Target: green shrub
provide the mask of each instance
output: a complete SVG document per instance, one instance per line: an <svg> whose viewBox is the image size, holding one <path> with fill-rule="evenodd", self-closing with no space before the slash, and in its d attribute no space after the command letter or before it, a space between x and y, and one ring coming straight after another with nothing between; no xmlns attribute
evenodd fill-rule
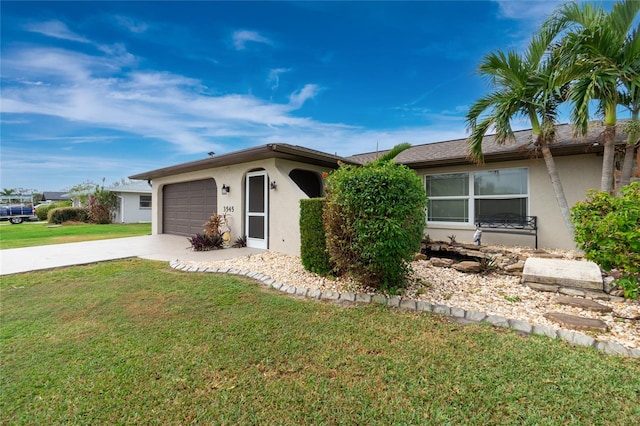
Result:
<svg viewBox="0 0 640 426"><path fill-rule="evenodd" d="M327 247L331 261L340 273L349 273L366 285L380 289L394 291L406 285L410 268L409 263L419 249L425 226L425 214L426 196L422 181L413 170L388 160L371 163L361 167L343 165L327 178L327 201L323 216L325 228Z"/></svg>
<svg viewBox="0 0 640 426"><path fill-rule="evenodd" d="M65 207L71 207L71 201L64 201L62 202L55 202L48 204L42 205L36 208L36 214L39 221L44 221L48 220L48 212L56 208Z"/></svg>
<svg viewBox="0 0 640 426"><path fill-rule="evenodd" d="M332 270L326 246L326 238L323 223L323 212L324 198L300 199L300 223L299 221L301 240L301 260L304 267L309 271L322 275L326 275Z"/></svg>
<svg viewBox="0 0 640 426"><path fill-rule="evenodd" d="M89 218L87 210L85 208L77 207L61 207L50 210L48 214L48 222L54 224L60 224L66 222L89 222Z"/></svg>
<svg viewBox="0 0 640 426"><path fill-rule="evenodd" d="M575 238L578 248L584 251L586 258L595 262L606 271L616 269L620 271L624 277L640 277L640 182L635 182L622 188L620 197L614 197L605 192L590 191L586 201L577 203L572 209L571 218L575 226ZM628 289L628 295L634 294L633 289ZM637 285L637 279L628 281Z"/></svg>
<svg viewBox="0 0 640 426"><path fill-rule="evenodd" d="M118 198L116 194L104 188L104 186L96 186L94 193L90 196L87 209L90 221L93 223L102 224L112 224L118 204Z"/></svg>

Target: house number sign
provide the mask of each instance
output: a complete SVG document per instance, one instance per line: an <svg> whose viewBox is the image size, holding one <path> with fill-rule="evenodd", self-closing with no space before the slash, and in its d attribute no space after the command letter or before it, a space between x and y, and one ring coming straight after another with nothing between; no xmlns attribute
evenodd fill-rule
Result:
<svg viewBox="0 0 640 426"><path fill-rule="evenodd" d="M234 211L234 206L223 206L223 212L226 213L233 213Z"/></svg>

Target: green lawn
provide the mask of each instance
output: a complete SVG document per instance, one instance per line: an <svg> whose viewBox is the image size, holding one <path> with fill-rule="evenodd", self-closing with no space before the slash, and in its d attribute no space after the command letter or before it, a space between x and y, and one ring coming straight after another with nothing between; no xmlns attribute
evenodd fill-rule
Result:
<svg viewBox="0 0 640 426"><path fill-rule="evenodd" d="M113 224L105 225L87 224L59 226L41 222L27 222L17 225L12 225L7 222L0 222L0 249L5 249L44 245L114 238L147 235L151 233L151 223L135 224Z"/></svg>
<svg viewBox="0 0 640 426"><path fill-rule="evenodd" d="M513 332L482 325L467 326L451 323L438 316L395 311L376 306L346 307L290 298L242 277L176 272L164 263L134 259L3 277L0 287L1 361L0 424L262 424L287 425L318 424L386 425L393 424L502 424L523 425L592 424L635 425L640 417L640 361L616 357L536 336L523 338Z"/></svg>

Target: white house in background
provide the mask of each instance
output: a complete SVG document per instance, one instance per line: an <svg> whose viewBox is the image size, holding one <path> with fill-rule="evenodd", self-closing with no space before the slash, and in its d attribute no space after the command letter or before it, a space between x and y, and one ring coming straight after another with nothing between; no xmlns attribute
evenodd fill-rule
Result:
<svg viewBox="0 0 640 426"><path fill-rule="evenodd" d="M108 188L108 190L116 194L119 201L115 216L114 223L128 223L151 222L152 216L152 187L145 181L137 181Z"/></svg>

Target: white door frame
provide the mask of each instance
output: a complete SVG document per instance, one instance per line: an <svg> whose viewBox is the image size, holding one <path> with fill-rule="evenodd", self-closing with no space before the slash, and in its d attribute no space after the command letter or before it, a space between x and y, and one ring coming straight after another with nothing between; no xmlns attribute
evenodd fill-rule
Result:
<svg viewBox="0 0 640 426"><path fill-rule="evenodd" d="M268 176L266 170L261 170L259 171L251 172L247 173L245 183L245 234L247 237L247 247L263 249L268 249ZM263 177L263 193L264 195L262 208L263 212L257 211L250 211L250 180L257 177ZM251 218L259 218L263 218L263 224L264 228L262 234L264 238L260 238L255 236L251 237L250 235L249 228Z"/></svg>

